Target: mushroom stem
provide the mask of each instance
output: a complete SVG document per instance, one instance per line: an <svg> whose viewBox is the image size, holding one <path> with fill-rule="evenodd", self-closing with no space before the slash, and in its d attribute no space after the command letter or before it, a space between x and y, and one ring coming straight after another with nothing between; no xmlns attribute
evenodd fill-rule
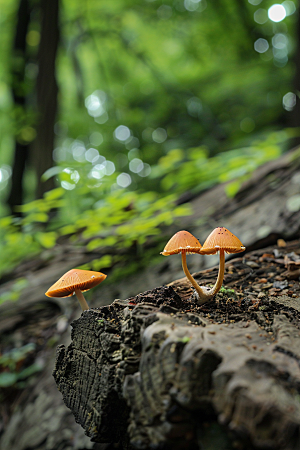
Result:
<svg viewBox="0 0 300 450"><path fill-rule="evenodd" d="M220 249L219 252L220 256L220 260L219 267L218 277L214 286L209 290L207 294L211 297L218 293L222 286L224 276L225 268L225 251L222 249Z"/></svg>
<svg viewBox="0 0 300 450"><path fill-rule="evenodd" d="M200 304L204 303L209 300L212 295L205 292L204 288L199 286L198 284L192 276L189 271L187 267L186 258L186 252L181 251L182 259L182 264L183 270L186 276L196 290L198 294L199 298L199 302Z"/></svg>
<svg viewBox="0 0 300 450"><path fill-rule="evenodd" d="M89 308L89 307L85 299L85 298L80 289L75 289L75 294L78 300L83 311L88 310Z"/></svg>

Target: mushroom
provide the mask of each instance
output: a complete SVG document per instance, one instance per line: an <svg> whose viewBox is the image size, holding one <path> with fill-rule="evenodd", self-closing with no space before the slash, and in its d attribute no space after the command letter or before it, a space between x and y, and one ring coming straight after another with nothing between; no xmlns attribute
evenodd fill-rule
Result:
<svg viewBox="0 0 300 450"><path fill-rule="evenodd" d="M216 227L210 234L207 238L202 247L199 253L205 255L209 255L216 254L219 250L220 256L220 261L218 277L216 283L206 294L208 300L215 295L221 288L224 276L225 266L225 252L229 254L232 253L238 253L244 251L245 247L237 237L224 227Z"/></svg>
<svg viewBox="0 0 300 450"><path fill-rule="evenodd" d="M97 272L85 270L77 269L71 269L66 273L54 284L49 288L45 295L49 297L60 297L62 298L71 296L75 293L78 300L83 311L88 310L89 307L82 293L94 287L104 281L107 276L101 272Z"/></svg>
<svg viewBox="0 0 300 450"><path fill-rule="evenodd" d="M161 254L165 256L181 253L183 270L186 276L198 293L201 299L205 293L201 287L197 283L190 273L187 267L186 258L186 254L196 253L200 253L201 249L201 245L199 241L190 233L183 230L178 232L169 240Z"/></svg>

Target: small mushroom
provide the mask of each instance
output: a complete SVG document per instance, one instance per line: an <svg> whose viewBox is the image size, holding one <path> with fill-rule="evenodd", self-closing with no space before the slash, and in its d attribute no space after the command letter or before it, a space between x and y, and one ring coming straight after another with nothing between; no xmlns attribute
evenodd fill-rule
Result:
<svg viewBox="0 0 300 450"><path fill-rule="evenodd" d="M190 273L187 267L186 258L186 254L196 253L200 253L201 249L201 245L199 241L190 233L183 230L178 232L169 240L161 254L165 256L181 253L183 270L186 276L198 293L199 297L202 298L205 293L204 288L200 287Z"/></svg>
<svg viewBox="0 0 300 450"><path fill-rule="evenodd" d="M71 269L66 273L54 284L49 288L45 295L49 297L58 297L62 298L71 296L75 293L83 311L88 310L89 307L82 293L94 287L104 281L107 276L101 272L97 272L85 270L77 269Z"/></svg>
<svg viewBox="0 0 300 450"><path fill-rule="evenodd" d="M220 260L219 271L217 280L215 284L207 293L208 299L214 296L221 288L224 276L225 266L225 253L238 253L244 251L245 247L237 237L224 227L216 227L210 234L207 238L202 247L199 253L205 255L210 255L215 254L219 251L220 256Z"/></svg>

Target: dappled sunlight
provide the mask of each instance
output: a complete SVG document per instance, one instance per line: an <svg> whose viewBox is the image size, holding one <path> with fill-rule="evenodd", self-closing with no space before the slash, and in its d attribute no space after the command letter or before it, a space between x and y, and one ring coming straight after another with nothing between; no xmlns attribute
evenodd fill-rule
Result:
<svg viewBox="0 0 300 450"><path fill-rule="evenodd" d="M98 150L94 148L89 148L85 153L85 159L93 164L94 164L99 161L98 160L100 157Z"/></svg>
<svg viewBox="0 0 300 450"><path fill-rule="evenodd" d="M268 10L268 18L274 22L281 22L286 16L286 11L283 5L279 4L273 4Z"/></svg>
<svg viewBox="0 0 300 450"><path fill-rule="evenodd" d="M0 167L0 191L6 188L7 185L12 172L11 167L7 165L2 165L4 166Z"/></svg>
<svg viewBox="0 0 300 450"><path fill-rule="evenodd" d="M103 115L106 111L105 105L106 99L107 98L105 92L104 92L100 90L96 90L98 91L95 91L85 99L85 105L88 111L89 115L95 118L100 116Z"/></svg>
<svg viewBox="0 0 300 450"><path fill-rule="evenodd" d="M94 131L89 137L90 144L96 146L98 146L102 144L103 142L103 136L100 132L96 131Z"/></svg>
<svg viewBox="0 0 300 450"><path fill-rule="evenodd" d="M67 190L71 190L75 189L77 183L79 182L80 178L79 172L76 170L70 167L66 168L61 172L61 176L62 178L60 182L62 187Z"/></svg>
<svg viewBox="0 0 300 450"><path fill-rule="evenodd" d="M258 53L262 53L266 52L269 48L269 44L267 40L262 38L260 38L256 40L254 44L254 48Z"/></svg>
<svg viewBox="0 0 300 450"><path fill-rule="evenodd" d="M297 98L295 94L291 92L287 92L283 97L282 101L284 109L285 109L288 111L292 111L296 105L296 98Z"/></svg>
<svg viewBox="0 0 300 450"><path fill-rule="evenodd" d="M125 188L129 186L132 182L131 176L127 173L122 173L118 175L116 181L117 183L120 187Z"/></svg>
<svg viewBox="0 0 300 450"><path fill-rule="evenodd" d="M130 130L127 126L121 125L119 125L114 131L114 136L116 140L123 142L125 142L130 138L131 134Z"/></svg>
<svg viewBox="0 0 300 450"><path fill-rule="evenodd" d="M167 138L167 133L165 129L160 127L156 129L152 132L152 138L154 142L159 143L163 143Z"/></svg>
<svg viewBox="0 0 300 450"><path fill-rule="evenodd" d="M268 18L268 15L267 10L260 8L254 12L254 18L255 22L261 25L267 22Z"/></svg>

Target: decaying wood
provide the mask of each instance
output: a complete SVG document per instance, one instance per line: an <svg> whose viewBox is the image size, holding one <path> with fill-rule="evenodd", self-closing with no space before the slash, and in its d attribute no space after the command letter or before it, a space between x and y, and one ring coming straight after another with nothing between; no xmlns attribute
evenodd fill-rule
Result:
<svg viewBox="0 0 300 450"><path fill-rule="evenodd" d="M191 287L184 279L138 295L125 301L115 300L111 305L86 311L72 325L72 342L68 347L58 346L54 378L66 404L94 442L122 442L124 448L146 449L151 448L194 449L210 448L252 450L268 449L277 450L296 450L300 448L300 333L299 282L294 280L287 281L282 275L291 261L299 262L299 242L294 242L294 249L269 249L231 261L226 265L225 288L213 301L200 306L193 300ZM217 276L214 268L194 276L201 282Z"/></svg>

